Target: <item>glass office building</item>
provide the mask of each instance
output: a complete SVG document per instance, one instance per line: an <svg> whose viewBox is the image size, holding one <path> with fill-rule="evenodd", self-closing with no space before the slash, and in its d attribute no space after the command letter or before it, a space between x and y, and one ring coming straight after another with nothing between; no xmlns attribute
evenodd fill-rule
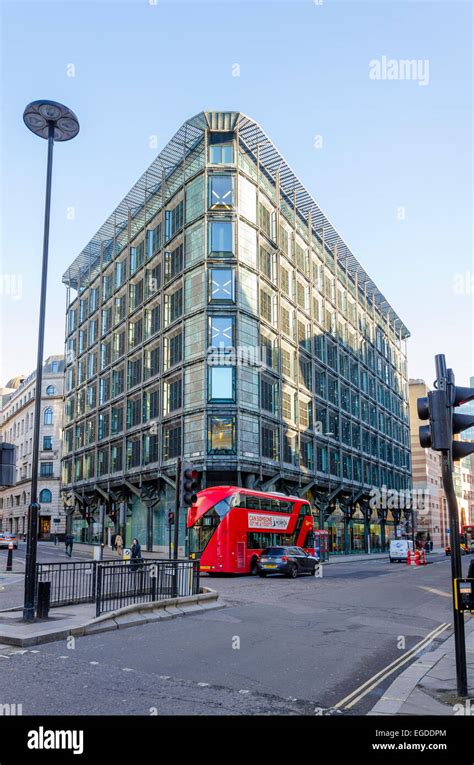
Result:
<svg viewBox="0 0 474 765"><path fill-rule="evenodd" d="M76 540L98 543L118 531L162 552L167 549L168 511L173 508L176 459L181 455L200 469L203 486L230 484L308 496L319 524L329 531L331 552L383 550L410 513L371 508L368 501L372 487L410 489L410 445L405 341L409 332L256 121L239 112L202 112L184 124L64 274L67 293L65 408L63 462L63 494Z"/></svg>

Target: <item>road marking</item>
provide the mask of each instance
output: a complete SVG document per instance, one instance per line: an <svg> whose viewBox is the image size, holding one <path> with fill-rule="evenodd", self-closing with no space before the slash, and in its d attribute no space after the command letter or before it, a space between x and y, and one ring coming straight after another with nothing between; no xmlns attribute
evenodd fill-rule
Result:
<svg viewBox="0 0 474 765"><path fill-rule="evenodd" d="M368 693L372 690L390 675L414 657L418 652L424 648L451 625L447 623L444 623L436 628L411 649L386 667L377 673L358 688L353 691L347 696L334 705L334 710L342 707L349 709L357 703Z"/></svg>
<svg viewBox="0 0 474 765"><path fill-rule="evenodd" d="M126 667L122 669L124 670L122 671L129 672L135 671L131 668L129 668Z"/></svg>
<svg viewBox="0 0 474 765"><path fill-rule="evenodd" d="M198 682L197 685L201 687L208 687L211 685L208 683L202 682Z"/></svg>
<svg viewBox="0 0 474 765"><path fill-rule="evenodd" d="M100 663L96 661L90 661L89 663L92 665L97 665Z"/></svg>
<svg viewBox="0 0 474 765"><path fill-rule="evenodd" d="M452 594L451 593L447 593L438 589L425 586L418 585L417 587L424 590L444 597L451 598Z"/></svg>
<svg viewBox="0 0 474 765"><path fill-rule="evenodd" d="M170 678L170 676L165 676L163 675L158 677L160 677L160 679L165 680L171 679Z"/></svg>
<svg viewBox="0 0 474 765"><path fill-rule="evenodd" d="M249 690L242 689L238 691L240 694L249 694L250 692Z"/></svg>

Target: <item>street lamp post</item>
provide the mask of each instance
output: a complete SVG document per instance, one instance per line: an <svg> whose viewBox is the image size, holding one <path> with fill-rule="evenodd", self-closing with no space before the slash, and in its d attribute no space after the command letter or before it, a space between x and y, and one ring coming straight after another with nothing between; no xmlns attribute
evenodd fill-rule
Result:
<svg viewBox="0 0 474 765"><path fill-rule="evenodd" d="M28 528L26 558L23 621L34 622L35 616L36 563L37 551L38 517L40 507L38 501L38 474L42 376L48 257L53 148L54 141L66 141L75 137L79 131L79 123L75 114L60 103L44 100L40 100L28 104L22 117L26 125L32 132L48 141L46 188L40 306L37 355L36 384L30 503L28 510Z"/></svg>

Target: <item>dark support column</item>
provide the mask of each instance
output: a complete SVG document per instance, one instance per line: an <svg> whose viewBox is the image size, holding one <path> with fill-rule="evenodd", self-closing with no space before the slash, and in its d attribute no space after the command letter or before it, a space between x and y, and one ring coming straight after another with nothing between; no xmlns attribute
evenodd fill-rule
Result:
<svg viewBox="0 0 474 765"><path fill-rule="evenodd" d="M385 542L386 538L385 531L385 527L386 521L384 516L381 520L381 551L384 552L385 550Z"/></svg>
<svg viewBox="0 0 474 765"><path fill-rule="evenodd" d="M364 512L364 540L365 552L369 554L370 548L369 540L370 522L370 517L371 511L369 510L366 512Z"/></svg>
<svg viewBox="0 0 474 765"><path fill-rule="evenodd" d="M153 552L153 500L149 498L146 499L147 517L146 544L147 552Z"/></svg>
<svg viewBox="0 0 474 765"><path fill-rule="evenodd" d="M345 512L344 515L344 553L348 555L351 551L350 546L350 542L349 525L351 516Z"/></svg>

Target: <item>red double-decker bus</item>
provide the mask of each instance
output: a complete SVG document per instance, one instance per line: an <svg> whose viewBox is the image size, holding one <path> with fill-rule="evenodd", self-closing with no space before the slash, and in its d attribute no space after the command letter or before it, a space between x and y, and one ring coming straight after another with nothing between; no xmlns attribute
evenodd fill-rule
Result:
<svg viewBox="0 0 474 765"><path fill-rule="evenodd" d="M256 491L230 486L215 486L199 492L197 502L188 511L187 524L189 531L189 553L191 558L200 558L200 571L212 574L225 573L256 573L256 562L263 549L273 546L289 545L301 547L310 554L314 554L314 523L309 501L296 497Z"/></svg>

